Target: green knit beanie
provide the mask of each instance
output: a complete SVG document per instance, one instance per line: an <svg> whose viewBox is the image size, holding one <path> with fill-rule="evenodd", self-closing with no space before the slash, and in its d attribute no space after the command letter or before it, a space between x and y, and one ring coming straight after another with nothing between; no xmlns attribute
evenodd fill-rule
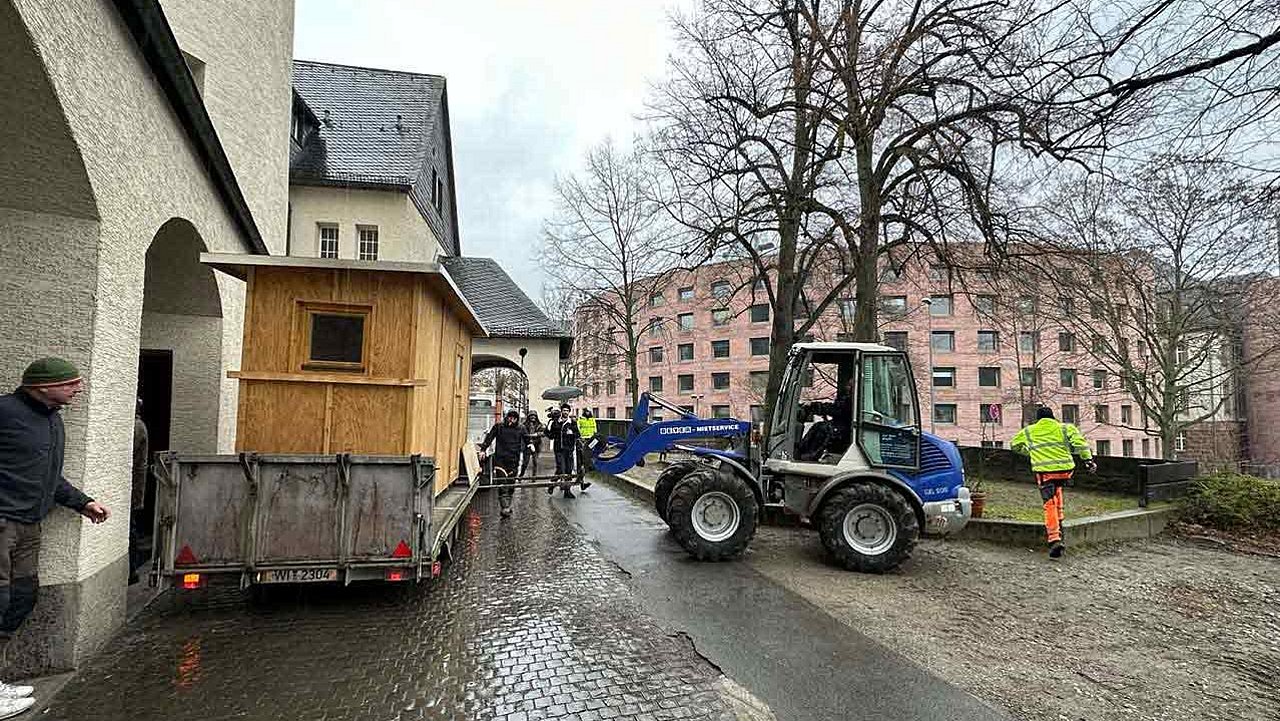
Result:
<svg viewBox="0 0 1280 721"><path fill-rule="evenodd" d="M54 386L82 379L79 371L71 362L55 357L49 357L36 360L28 366L22 377L22 386L29 387Z"/></svg>

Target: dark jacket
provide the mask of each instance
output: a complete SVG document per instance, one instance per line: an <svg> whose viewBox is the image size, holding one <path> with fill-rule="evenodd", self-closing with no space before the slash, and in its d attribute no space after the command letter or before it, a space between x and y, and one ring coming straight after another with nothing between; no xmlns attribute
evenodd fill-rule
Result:
<svg viewBox="0 0 1280 721"><path fill-rule="evenodd" d="M548 424L546 435L552 439L554 452L564 453L571 448L575 448L579 435L576 419L563 417Z"/></svg>
<svg viewBox="0 0 1280 721"><path fill-rule="evenodd" d="M518 463L524 441L524 431L518 424L509 426L504 423L497 423L487 433L480 446L481 450L485 450L491 443L495 443L494 459L499 465L512 471Z"/></svg>
<svg viewBox="0 0 1280 721"><path fill-rule="evenodd" d="M11 394L0 396L0 518L26 523L40 522L56 503L78 511L93 500L62 478L66 432L60 412L47 407L21 389Z"/></svg>
<svg viewBox="0 0 1280 721"><path fill-rule="evenodd" d="M542 447L542 441L545 431L545 427L540 421L526 420L523 425L527 441L533 445L535 451L541 451Z"/></svg>

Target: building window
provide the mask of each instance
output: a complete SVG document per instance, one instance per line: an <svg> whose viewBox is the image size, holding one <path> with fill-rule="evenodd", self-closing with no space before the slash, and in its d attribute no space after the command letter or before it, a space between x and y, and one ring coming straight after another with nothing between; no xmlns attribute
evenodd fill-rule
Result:
<svg viewBox="0 0 1280 721"><path fill-rule="evenodd" d="M625 392L629 395L634 393L636 388L636 383L634 378L628 378L625 382Z"/></svg>
<svg viewBox="0 0 1280 721"><path fill-rule="evenodd" d="M1061 332L1058 334L1059 350L1063 352L1073 352L1076 350L1074 334L1068 332Z"/></svg>
<svg viewBox="0 0 1280 721"><path fill-rule="evenodd" d="M980 352L994 352L998 351L999 341L999 333L996 331L980 331L977 332L977 350Z"/></svg>
<svg viewBox="0 0 1280 721"><path fill-rule="evenodd" d="M339 229L337 225L327 225L319 225L319 257L324 258L338 258L339 246Z"/></svg>
<svg viewBox="0 0 1280 721"><path fill-rule="evenodd" d="M634 408L630 406L626 406L624 412L624 417L628 419L633 418L634 412Z"/></svg>
<svg viewBox="0 0 1280 721"><path fill-rule="evenodd" d="M844 298L839 300L839 313L842 320L845 324L853 323L856 313L856 301L852 299Z"/></svg>
<svg viewBox="0 0 1280 721"><path fill-rule="evenodd" d="M730 374L727 372L717 372L711 374L712 388L714 390L725 390L730 388Z"/></svg>
<svg viewBox="0 0 1280 721"><path fill-rule="evenodd" d="M907 296L883 296L880 301L880 310L887 315L905 315L907 311Z"/></svg>
<svg viewBox="0 0 1280 721"><path fill-rule="evenodd" d="M998 367L980 367L978 370L978 385L981 387L1000 387L1001 369Z"/></svg>
<svg viewBox="0 0 1280 721"><path fill-rule="evenodd" d="M955 349L954 331L933 331L931 334L931 346L934 351L943 352L953 352Z"/></svg>
<svg viewBox="0 0 1280 721"><path fill-rule="evenodd" d="M767 322L770 316L770 308L768 304L755 304L750 307L750 320L752 323Z"/></svg>
<svg viewBox="0 0 1280 721"><path fill-rule="evenodd" d="M1016 304L1016 309L1019 314L1023 316L1029 316L1034 314L1036 310L1035 298L1029 296L1022 296L1017 299Z"/></svg>
<svg viewBox="0 0 1280 721"><path fill-rule="evenodd" d="M1039 351L1039 332L1019 332L1019 351L1026 353L1034 353Z"/></svg>
<svg viewBox="0 0 1280 721"><path fill-rule="evenodd" d="M648 327L648 335L651 337L658 337L661 335L663 319L659 317L655 317L650 320ZM608 333L611 337L612 332Z"/></svg>
<svg viewBox="0 0 1280 721"><path fill-rule="evenodd" d="M751 405L749 409L750 421L755 424L762 423L764 419L764 406L760 405Z"/></svg>
<svg viewBox="0 0 1280 721"><path fill-rule="evenodd" d="M651 376L649 379L649 388L650 392L658 393L663 391L663 376Z"/></svg>
<svg viewBox="0 0 1280 721"><path fill-rule="evenodd" d="M303 304L308 317L306 345L308 352L302 368L310 370L364 371L367 341L365 329L370 307L345 307Z"/></svg>
<svg viewBox="0 0 1280 721"><path fill-rule="evenodd" d="M901 268L895 267L892 263L888 263L880 268L879 281L889 283L901 280L903 276L903 272Z"/></svg>
<svg viewBox="0 0 1280 721"><path fill-rule="evenodd" d="M889 347L893 348L900 351L906 351L908 340L908 333L905 331L893 331L884 333L884 344Z"/></svg>
<svg viewBox="0 0 1280 721"><path fill-rule="evenodd" d="M996 404L984 403L980 405L980 422L997 425L1002 425L1002 408L1001 404Z"/></svg>
<svg viewBox="0 0 1280 721"><path fill-rule="evenodd" d="M378 228L375 226L358 226L359 244L358 260L375 261L378 259Z"/></svg>
<svg viewBox="0 0 1280 721"><path fill-rule="evenodd" d="M660 346L649 348L649 358L651 363L661 363L664 359L664 348Z"/></svg>
<svg viewBox="0 0 1280 721"><path fill-rule="evenodd" d="M996 297L989 295L978 295L974 300L973 304L976 311L981 314L988 315L993 315L996 310Z"/></svg>
<svg viewBox="0 0 1280 721"><path fill-rule="evenodd" d="M1185 452L1187 445L1187 437L1185 433L1180 431L1175 435L1175 450L1179 452Z"/></svg>
<svg viewBox="0 0 1280 721"><path fill-rule="evenodd" d="M691 313L683 313L678 315L678 323L681 331L691 331L694 327L694 315Z"/></svg>
<svg viewBox="0 0 1280 721"><path fill-rule="evenodd" d="M1131 439L1124 439L1122 442L1122 455L1125 457L1133 457L1134 453L1134 441Z"/></svg>
<svg viewBox="0 0 1280 721"><path fill-rule="evenodd" d="M1106 370L1094 370L1092 374L1092 384L1094 389L1105 389L1107 381L1107 374Z"/></svg>
<svg viewBox="0 0 1280 721"><path fill-rule="evenodd" d="M730 357L730 339L711 341L712 354L713 358L721 359Z"/></svg>
<svg viewBox="0 0 1280 721"><path fill-rule="evenodd" d="M678 301L685 302L692 301L694 298L694 291L693 287L684 287L678 289Z"/></svg>
<svg viewBox="0 0 1280 721"><path fill-rule="evenodd" d="M730 309L715 309L711 311L711 325L714 327L720 327L728 324L730 319Z"/></svg>
<svg viewBox="0 0 1280 721"><path fill-rule="evenodd" d="M1059 305L1063 314L1069 317L1073 315L1075 306L1073 298L1065 296L1059 296Z"/></svg>
<svg viewBox="0 0 1280 721"><path fill-rule="evenodd" d="M1148 347L1146 342L1140 339L1137 344L1138 354L1140 358L1145 359L1148 357Z"/></svg>
<svg viewBox="0 0 1280 721"><path fill-rule="evenodd" d="M727 281L720 280L713 282L710 286L710 291L713 298L722 299L729 297L731 293L731 284Z"/></svg>
<svg viewBox="0 0 1280 721"><path fill-rule="evenodd" d="M930 297L929 310L931 315L936 317L952 315L952 295L935 295Z"/></svg>
<svg viewBox="0 0 1280 721"><path fill-rule="evenodd" d="M611 396L616 395L617 391L616 380L608 380L606 383L606 394Z"/></svg>
<svg viewBox="0 0 1280 721"><path fill-rule="evenodd" d="M762 394L766 392L769 376L768 371L751 371L749 374L749 382L752 390Z"/></svg>
<svg viewBox="0 0 1280 721"><path fill-rule="evenodd" d="M1142 457L1149 458L1150 456L1150 440L1145 437L1142 441Z"/></svg>
<svg viewBox="0 0 1280 721"><path fill-rule="evenodd" d="M1095 422L1101 424L1109 424L1110 420L1109 411L1109 406L1104 404L1095 405Z"/></svg>
<svg viewBox="0 0 1280 721"><path fill-rule="evenodd" d="M691 343L678 344L678 361L690 361L694 359L694 345Z"/></svg>
<svg viewBox="0 0 1280 721"><path fill-rule="evenodd" d="M1033 387L1039 387L1041 378L1039 368L1022 367L1020 373L1020 382L1022 386Z"/></svg>
<svg viewBox="0 0 1280 721"><path fill-rule="evenodd" d="M1078 424L1079 420L1079 406L1074 404L1064 404L1062 407L1062 422L1072 424Z"/></svg>
<svg viewBox="0 0 1280 721"><path fill-rule="evenodd" d="M1129 405L1121 405L1121 425L1131 426L1133 423L1133 408Z"/></svg>
<svg viewBox="0 0 1280 721"><path fill-rule="evenodd" d="M694 389L694 376L691 374L682 374L678 376L678 391L682 393L691 393Z"/></svg>
<svg viewBox="0 0 1280 721"><path fill-rule="evenodd" d="M730 418L730 405L712 405L712 417L717 419Z"/></svg>
<svg viewBox="0 0 1280 721"><path fill-rule="evenodd" d="M1096 443L1096 454L1099 456L1109 456L1111 453L1111 442L1108 440L1098 440Z"/></svg>
<svg viewBox="0 0 1280 721"><path fill-rule="evenodd" d="M597 383L593 383L591 387L593 396L598 396L600 392L600 385L597 381ZM599 415L594 410L592 415Z"/></svg>
<svg viewBox="0 0 1280 721"><path fill-rule="evenodd" d="M953 367L934 367L932 373L932 385L935 387L955 387L956 375L956 369Z"/></svg>
<svg viewBox="0 0 1280 721"><path fill-rule="evenodd" d="M765 337L750 338L750 354L753 356L765 356L769 354L769 338Z"/></svg>
<svg viewBox="0 0 1280 721"><path fill-rule="evenodd" d="M606 417L610 419L616 418L616 407L611 407L606 408Z"/></svg>
<svg viewBox="0 0 1280 721"><path fill-rule="evenodd" d="M1073 368L1062 368L1060 371L1060 386L1064 388L1075 388L1077 381L1077 371Z"/></svg>
<svg viewBox="0 0 1280 721"><path fill-rule="evenodd" d="M443 216L443 204L445 192L443 180L437 177L435 182L436 192L436 201L434 204L437 214Z"/></svg>
<svg viewBox="0 0 1280 721"><path fill-rule="evenodd" d="M955 424L957 408L956 404L935 404L933 408L933 419L935 423L944 424Z"/></svg>
<svg viewBox="0 0 1280 721"><path fill-rule="evenodd" d="M665 299L663 295L659 293L650 294L649 303L650 307L659 307L665 305Z"/></svg>
<svg viewBox="0 0 1280 721"><path fill-rule="evenodd" d="M756 278L753 284L753 292L758 293L765 293L767 290L767 283L765 278L761 277L760 278Z"/></svg>
<svg viewBox="0 0 1280 721"><path fill-rule="evenodd" d="M997 440L981 440L981 447L983 448L1000 449L1004 447L1004 442Z"/></svg>

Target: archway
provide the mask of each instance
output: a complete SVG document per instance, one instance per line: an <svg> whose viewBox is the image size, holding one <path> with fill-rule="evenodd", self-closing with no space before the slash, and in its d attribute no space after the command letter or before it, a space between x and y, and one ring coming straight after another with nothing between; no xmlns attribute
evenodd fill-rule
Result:
<svg viewBox="0 0 1280 721"><path fill-rule="evenodd" d="M479 440L493 423L498 422L507 410L514 409L523 413L529 409L529 383L527 375L518 363L501 356L485 354L472 354L472 370L468 417L468 437L472 440Z"/></svg>

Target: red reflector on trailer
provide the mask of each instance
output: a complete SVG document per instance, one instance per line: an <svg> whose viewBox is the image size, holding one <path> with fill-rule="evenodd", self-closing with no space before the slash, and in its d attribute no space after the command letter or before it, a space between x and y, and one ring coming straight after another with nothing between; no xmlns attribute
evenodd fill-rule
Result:
<svg viewBox="0 0 1280 721"><path fill-rule="evenodd" d="M188 546L184 545L181 549L175 560L175 565L179 566L194 565L198 562L196 557Z"/></svg>
<svg viewBox="0 0 1280 721"><path fill-rule="evenodd" d="M409 546L402 540L394 550L391 555L392 558L409 558L412 556L412 552Z"/></svg>
<svg viewBox="0 0 1280 721"><path fill-rule="evenodd" d="M200 587L201 575L197 573L190 573L188 574L183 574L181 585L183 589L195 589Z"/></svg>
<svg viewBox="0 0 1280 721"><path fill-rule="evenodd" d="M387 570L385 577L387 581L401 581L406 579L406 574L404 570L399 569Z"/></svg>
<svg viewBox="0 0 1280 721"><path fill-rule="evenodd" d="M442 569L442 565L440 561L436 561L432 563L431 569L432 577L438 577L441 573Z"/></svg>

